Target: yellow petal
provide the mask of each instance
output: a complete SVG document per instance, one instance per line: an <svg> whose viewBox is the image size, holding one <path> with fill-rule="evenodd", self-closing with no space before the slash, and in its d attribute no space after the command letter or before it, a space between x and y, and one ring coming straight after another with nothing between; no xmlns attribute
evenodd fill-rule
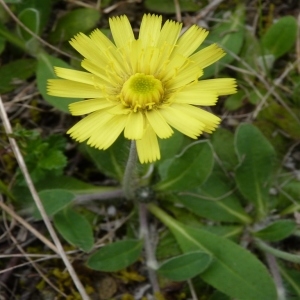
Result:
<svg viewBox="0 0 300 300"><path fill-rule="evenodd" d="M84 83L91 85L99 85L103 84L103 81L99 80L99 78L94 76L94 75L87 72L80 71L64 68L59 67L55 67L54 69L57 76L61 78L66 79L73 81Z"/></svg>
<svg viewBox="0 0 300 300"><path fill-rule="evenodd" d="M96 99L93 99L76 102L72 103L69 105L69 109L72 115L77 116L91 113L92 112L113 106L113 105L115 105L108 101L104 98L100 98Z"/></svg>
<svg viewBox="0 0 300 300"><path fill-rule="evenodd" d="M176 89L184 86L192 82L197 81L199 77L203 76L203 72L202 70L196 63L190 62L187 66L183 66L178 72L178 75L172 79L167 83L167 87L170 89Z"/></svg>
<svg viewBox="0 0 300 300"><path fill-rule="evenodd" d="M220 118L209 112L194 106L187 104L179 104L173 103L172 107L188 115L192 118L198 119L204 126L203 131L210 133L216 129L221 120Z"/></svg>
<svg viewBox="0 0 300 300"><path fill-rule="evenodd" d="M91 33L90 37L91 39L99 50L101 51L101 55L105 56L108 60L108 64L110 68L115 70L115 72L122 73L122 63L123 65L122 57L118 51L117 47L98 29L96 29Z"/></svg>
<svg viewBox="0 0 300 300"><path fill-rule="evenodd" d="M117 82L121 82L121 79L113 73L109 73L109 69L102 68L97 64L96 64L89 60L85 59L84 59L81 64L83 68L90 72L98 77L99 77L99 81L101 80L106 86L110 87L114 87L115 85L113 80L115 80Z"/></svg>
<svg viewBox="0 0 300 300"><path fill-rule="evenodd" d="M81 120L68 130L67 134L70 134L71 137L76 140L80 142L82 142L89 138L94 132L98 133L99 135L99 129L113 117L112 115L108 114L105 111L101 110L92 113L86 117Z"/></svg>
<svg viewBox="0 0 300 300"><path fill-rule="evenodd" d="M159 145L157 139L157 137L154 131L151 126L147 125L144 135L142 139L136 140L136 143L139 160L142 163L150 163L160 159L160 152Z"/></svg>
<svg viewBox="0 0 300 300"><path fill-rule="evenodd" d="M126 45L131 41L134 40L134 37L131 25L127 17L125 15L123 16L110 18L109 21L110 27L116 46L120 48Z"/></svg>
<svg viewBox="0 0 300 300"><path fill-rule="evenodd" d="M162 139L169 138L173 133L173 131L166 121L159 112L160 111L154 110L150 110L152 111L146 111L146 116L149 123L155 132L158 137Z"/></svg>
<svg viewBox="0 0 300 300"><path fill-rule="evenodd" d="M137 113L131 112L128 116L125 128L124 133L125 138L132 140L134 140L141 139L143 135L144 131L144 117L142 113L138 112Z"/></svg>
<svg viewBox="0 0 300 300"><path fill-rule="evenodd" d="M170 125L174 128L186 135L194 139L196 139L202 132L205 126L202 122L190 115L185 113L180 110L180 104L179 104L175 106L174 105L161 109L160 112L161 114L169 124Z"/></svg>
<svg viewBox="0 0 300 300"><path fill-rule="evenodd" d="M204 91L214 92L218 94L217 95L221 96L222 95L228 95L236 93L237 89L236 88L237 84L235 79L231 78L218 78L220 79L216 79L200 80L198 83L199 88L200 88Z"/></svg>
<svg viewBox="0 0 300 300"><path fill-rule="evenodd" d="M209 106L215 105L217 101L218 97L218 95L214 92L207 91L203 91L199 86L197 82L188 86L182 89L182 90L175 94L174 98L171 100L177 103L183 103L196 105Z"/></svg>
<svg viewBox="0 0 300 300"><path fill-rule="evenodd" d="M205 29L201 28L196 25L193 25L184 33L183 34L179 39L175 49L174 48L173 54L179 53L187 57L193 53L202 43L205 39L207 37L208 33Z"/></svg>
<svg viewBox="0 0 300 300"><path fill-rule="evenodd" d="M82 33L78 33L75 37L71 39L70 43L72 47L78 51L82 56L94 62L104 66L108 63L107 58L103 55L101 53L94 43L93 42L89 37Z"/></svg>
<svg viewBox="0 0 300 300"><path fill-rule="evenodd" d="M87 142L87 144L93 147L104 150L111 146L115 141L124 129L126 123L127 117L126 115L116 115L118 116L114 116L100 127L97 131L94 131Z"/></svg>
<svg viewBox="0 0 300 300"><path fill-rule="evenodd" d="M219 47L215 44L213 44L199 51L191 56L190 59L196 63L199 67L203 69L219 60L221 58L225 55L225 52Z"/></svg>
<svg viewBox="0 0 300 300"><path fill-rule="evenodd" d="M79 98L101 98L103 95L102 91L98 89L91 85L86 84L68 80L58 79L49 79L48 81L47 92L49 95L62 97Z"/></svg>
<svg viewBox="0 0 300 300"><path fill-rule="evenodd" d="M157 44L158 47L161 47L165 45L163 44L167 44L175 46L177 40L179 36L182 25L183 24L174 21L168 20L167 20L164 24L161 31Z"/></svg>
<svg viewBox="0 0 300 300"><path fill-rule="evenodd" d="M156 46L160 34L162 21L162 16L153 15L149 14L145 14L143 17L141 24L139 35L139 40L141 41L142 45L144 48L150 46Z"/></svg>

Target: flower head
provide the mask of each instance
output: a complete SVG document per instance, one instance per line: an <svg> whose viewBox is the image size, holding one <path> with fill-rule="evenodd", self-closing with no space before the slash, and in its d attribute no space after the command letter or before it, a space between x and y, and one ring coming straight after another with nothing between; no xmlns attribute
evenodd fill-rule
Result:
<svg viewBox="0 0 300 300"><path fill-rule="evenodd" d="M207 36L207 31L195 25L189 28L185 33L180 36L181 24L177 22L168 20L162 27L162 17L148 14L143 17L138 38L135 38L127 16L114 17L109 20L114 43L97 29L87 36L82 33L78 34L69 42L84 58L81 64L86 71L77 71L69 69L56 67L55 72L60 79L49 79L48 94L55 96L88 99L70 104L69 108L72 115L88 115L81 120L68 131L71 137L80 142L86 141L91 146L104 150L111 146L123 131L125 138L136 141L139 159L141 163L150 162L160 159L160 152L157 138L164 139L169 138L175 129L190 137L195 139L204 132L211 133L218 125L221 119L197 106L210 106L216 103L218 96L236 93L236 83L234 79L230 78L199 80L203 73L203 69L215 62L225 55L222 49L214 44L195 52Z"/></svg>

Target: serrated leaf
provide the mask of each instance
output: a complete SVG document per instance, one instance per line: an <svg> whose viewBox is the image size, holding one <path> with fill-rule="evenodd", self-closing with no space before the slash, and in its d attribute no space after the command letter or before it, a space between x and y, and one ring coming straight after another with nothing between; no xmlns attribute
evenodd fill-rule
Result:
<svg viewBox="0 0 300 300"><path fill-rule="evenodd" d="M54 97L47 94L47 80L50 79L57 78L54 72L54 67L57 66L57 67L70 68L70 66L62 60L46 54L40 54L38 57L38 64L36 76L37 78L37 84L39 91L42 95L45 100L56 108L66 113L69 113L68 106L70 103L82 100L77 98L76 99L72 98Z"/></svg>
<svg viewBox="0 0 300 300"><path fill-rule="evenodd" d="M159 165L159 173L161 177L161 182L156 185L155 189L167 191L182 191L190 189L200 185L205 181L210 174L214 163L212 150L208 142L204 141L198 141L186 146L184 150L178 155L163 162Z"/></svg>
<svg viewBox="0 0 300 300"><path fill-rule="evenodd" d="M235 60L235 56L233 55L238 55L242 47L244 38L244 11L245 9L243 5L239 5L230 18L224 22L219 22L210 32L205 43L205 44L210 43L208 44L216 43L222 47L226 53L226 55L212 65L204 69L204 74L200 79L204 79L212 76L220 72L224 68L226 64L230 64L231 62Z"/></svg>
<svg viewBox="0 0 300 300"><path fill-rule="evenodd" d="M72 209L67 207L54 215L53 221L55 226L58 231L66 241L73 245L78 247L84 251L89 252L92 248L94 244L93 231L91 226L89 222L83 216Z"/></svg>
<svg viewBox="0 0 300 300"><path fill-rule="evenodd" d="M203 272L207 269L212 261L211 256L204 252L200 251L194 251L196 252L191 252L180 255L181 256L174 257L162 263L158 270L159 274L171 280L176 281L184 281L190 279Z"/></svg>
<svg viewBox="0 0 300 300"><path fill-rule="evenodd" d="M297 225L294 221L290 220L278 220L264 228L254 233L255 236L258 237L263 240L268 241L274 242L282 240L290 236L296 230L297 226Z"/></svg>
<svg viewBox="0 0 300 300"><path fill-rule="evenodd" d="M43 190L38 193L43 205L46 212L48 216L52 216L56 213L64 208L74 200L75 196L74 194L66 190L60 189L46 189L48 190ZM35 205L33 213L33 217L38 220L41 219L41 216L36 206Z"/></svg>
<svg viewBox="0 0 300 300"><path fill-rule="evenodd" d="M116 141L113 145L106 150L101 150L93 148L84 143L81 145L80 149L82 152L87 154L94 163L97 168L104 174L110 177L118 179L121 183L124 171L128 157L129 149L129 141L127 140L121 135Z"/></svg>
<svg viewBox="0 0 300 300"><path fill-rule="evenodd" d="M235 299L244 300L272 300L277 299L277 295L273 280L266 268L258 259L247 250L225 238L220 237L198 228L188 227L172 218L154 204L147 206L153 214L171 230L184 253L194 251L203 251L211 255L213 259L208 269L200 275L203 280L217 289Z"/></svg>
<svg viewBox="0 0 300 300"><path fill-rule="evenodd" d="M240 164L236 171L235 178L239 190L248 201L256 206L256 210L259 217L263 217L267 212L267 208L269 200L268 188L270 187L273 171L275 164L275 150L269 142L257 128L250 124L241 124L238 128L235 135L235 145L237 154L239 158Z"/></svg>
<svg viewBox="0 0 300 300"><path fill-rule="evenodd" d="M119 241L109 245L104 246L99 250L92 254L89 258L87 262L87 266L95 270L107 272L115 272L124 269L132 264L140 257L143 246L142 241L138 240L122 240L124 241Z"/></svg>
<svg viewBox="0 0 300 300"><path fill-rule="evenodd" d="M89 8L81 8L69 12L59 19L55 28L53 32L49 36L50 41L53 43L57 43L62 41L66 41L70 39L79 32L83 32L83 33L87 32L95 27L100 17L100 12L97 10Z"/></svg>
<svg viewBox="0 0 300 300"><path fill-rule="evenodd" d="M0 72L0 92L1 94L9 92L16 88L17 84L21 81L25 80L34 74L36 67L36 61L33 59L19 59L11 62L2 66L1 65Z"/></svg>
<svg viewBox="0 0 300 300"><path fill-rule="evenodd" d="M175 5L173 0L163 0L165 1L157 0L145 0L145 7L149 10L162 13L175 13L176 11ZM181 12L192 11L190 12L197 11L198 11L200 7L199 4L192 0L179 0L178 3Z"/></svg>
<svg viewBox="0 0 300 300"><path fill-rule="evenodd" d="M274 55L275 59L276 59L287 53L291 49L295 43L297 38L297 22L295 18L291 16L286 16L281 18L274 24L269 28L265 35L262 36L261 41L261 45L265 54L270 54Z"/></svg>
<svg viewBox="0 0 300 300"><path fill-rule="evenodd" d="M67 163L67 159L66 157L61 151L53 149L52 151L51 147L49 150L48 148L45 154L41 159L39 162L38 166L45 169L50 170L57 169L61 169L65 167Z"/></svg>

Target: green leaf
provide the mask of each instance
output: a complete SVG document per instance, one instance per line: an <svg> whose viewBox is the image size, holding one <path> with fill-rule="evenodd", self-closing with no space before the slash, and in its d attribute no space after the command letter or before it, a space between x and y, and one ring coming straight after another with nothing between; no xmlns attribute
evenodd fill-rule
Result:
<svg viewBox="0 0 300 300"><path fill-rule="evenodd" d="M237 110L242 107L245 103L246 95L244 91L243 90L239 90L238 92L226 98L224 105L225 108L229 111L233 111Z"/></svg>
<svg viewBox="0 0 300 300"><path fill-rule="evenodd" d="M279 266L280 270L280 272L287 285L287 290L289 295L293 295L291 299L295 299L295 300L299 299L300 295L300 274L299 270L290 270L281 266Z"/></svg>
<svg viewBox="0 0 300 300"><path fill-rule="evenodd" d="M66 190L76 195L81 194L90 194L95 193L99 194L103 192L104 194L108 191L115 190L116 188L117 187L101 186L96 186L82 181L76 178L68 176L60 175L62 176L49 176L44 180L38 182L36 186L37 187L39 191L46 189L54 189L56 188Z"/></svg>
<svg viewBox="0 0 300 300"><path fill-rule="evenodd" d="M238 222L247 223L251 222L251 218L246 214L232 188L228 184L228 178L218 175L215 170L202 186L195 190L187 192L181 192L179 195L175 196L184 206L194 213L204 218L217 221L234 222Z"/></svg>
<svg viewBox="0 0 300 300"><path fill-rule="evenodd" d="M129 147L129 141L127 140L121 135L116 141L113 145L106 150L101 150L93 148L84 143L81 145L80 150L88 155L95 165L101 172L109 177L116 178L121 182L123 178L124 171L128 157L129 150L128 145Z"/></svg>
<svg viewBox="0 0 300 300"><path fill-rule="evenodd" d="M204 69L204 75L200 78L202 79L210 77L220 72L224 68L226 64L229 64L235 60L235 57L231 53L238 55L241 49L243 44L244 34L244 27L245 29L244 20L244 6L240 4L230 18L224 22L220 22L213 28L208 37L205 44L210 43L208 44L216 43L227 52L225 56L212 65Z"/></svg>
<svg viewBox="0 0 300 300"><path fill-rule="evenodd" d="M238 127L235 136L235 141L236 151L239 158L240 164L236 171L235 178L240 191L249 202L255 204L259 218L265 216L267 212L267 207L269 199L268 189L269 189L273 173L275 162L275 152L273 147L257 128L250 124L243 124Z"/></svg>
<svg viewBox="0 0 300 300"><path fill-rule="evenodd" d="M51 96L47 94L47 80L50 79L57 78L54 72L54 66L66 68L71 68L68 64L61 60L52 56L45 54L40 54L38 57L37 78L37 84L39 91L42 95L45 100L56 108L64 112L69 113L68 106L70 103L82 100L82 99L67 98Z"/></svg>
<svg viewBox="0 0 300 300"><path fill-rule="evenodd" d="M171 230L184 253L194 251L203 251L212 256L213 260L208 269L200 275L203 280L217 289L235 299L244 300L272 300L277 299L276 289L273 281L266 268L255 256L245 249L227 239L220 237L198 228L189 227L176 221L155 205L151 203L148 207L153 214Z"/></svg>
<svg viewBox="0 0 300 300"><path fill-rule="evenodd" d="M162 13L168 13L172 14L176 12L176 10L175 5L173 0L163 0L165 1L157 0L145 0L145 3L144 1L145 6L148 10L157 12ZM179 0L180 11L183 12L191 11L192 12L198 11L200 7L199 4L192 0Z"/></svg>
<svg viewBox="0 0 300 300"><path fill-rule="evenodd" d="M176 155L182 148L183 144L186 143L186 142L188 138L181 133L174 129L174 133L170 138L166 139L159 139L159 144L161 155L161 160L156 161L156 165L160 164L165 160Z"/></svg>
<svg viewBox="0 0 300 300"><path fill-rule="evenodd" d="M275 102L274 102L270 104L266 107L266 108L262 110L258 116L259 119L262 119L267 120L281 129L292 138L296 140L300 140L300 123L298 119L297 118L300 114L300 110L298 109L291 109L291 110L294 114L294 116L290 115L292 114L280 105Z"/></svg>
<svg viewBox="0 0 300 300"><path fill-rule="evenodd" d="M73 36L79 32L83 32L84 33L89 31L93 29L96 25L100 18L100 12L97 10L89 8L80 8L69 12L59 19L55 28L53 32L49 36L49 40L53 43L58 43L62 41L66 41L73 37Z"/></svg>
<svg viewBox="0 0 300 300"><path fill-rule="evenodd" d="M84 251L88 252L92 249L94 244L93 231L91 226L87 219L80 214L71 209L68 207L62 210L55 214L53 219L55 227L65 240L71 244L78 247Z"/></svg>
<svg viewBox="0 0 300 300"><path fill-rule="evenodd" d="M51 0L42 0L44 1L36 0L29 0L23 1L19 0L21 1L16 1L14 2L18 4L14 6L16 9L16 13L19 14L28 9L32 9L37 11L39 16L38 19L38 29L36 33L39 35L41 34L44 28L48 23L51 12L51 8L53 1ZM27 22L31 22L29 18ZM26 22L26 26L28 25Z"/></svg>
<svg viewBox="0 0 300 300"><path fill-rule="evenodd" d="M264 228L254 233L255 236L261 238L262 240L275 242L278 241L282 240L290 236L296 230L297 226L297 225L294 221L290 220L278 220Z"/></svg>
<svg viewBox="0 0 300 300"><path fill-rule="evenodd" d="M235 152L234 143L234 135L228 130L222 128L218 128L213 134L211 137L211 143L215 152L220 160L221 160L222 165L225 169L229 171L233 171L236 167L238 164L238 160L237 156Z"/></svg>
<svg viewBox="0 0 300 300"><path fill-rule="evenodd" d="M29 29L34 33L37 35L39 34L40 22L40 15L38 10L33 8L25 8L19 15L19 20ZM20 26L17 26L17 30L20 36L24 41L28 41L34 37L31 34L24 30L24 28Z"/></svg>
<svg viewBox="0 0 300 300"><path fill-rule="evenodd" d="M211 256L206 253L202 251L197 251L193 252L186 253L181 255L170 259L161 264L158 270L159 274L171 280L176 281L184 281L192 278L201 273L205 271L210 264L212 260Z"/></svg>
<svg viewBox="0 0 300 300"><path fill-rule="evenodd" d="M25 80L34 74L36 67L36 63L34 59L19 59L11 62L2 66L1 65L0 72L0 92L1 94L9 92L16 88L17 84L21 81Z"/></svg>
<svg viewBox="0 0 300 300"><path fill-rule="evenodd" d="M276 59L289 52L294 45L296 41L297 37L297 22L295 18L291 16L286 16L281 18L274 24L270 27L266 33L261 39L261 43L262 47L266 54L272 54Z"/></svg>
<svg viewBox="0 0 300 300"><path fill-rule="evenodd" d="M5 38L4 38L0 36L0 54L4 51L6 43L6 42ZM0 33L1 35L1 31Z"/></svg>
<svg viewBox="0 0 300 300"><path fill-rule="evenodd" d="M163 162L159 166L159 173L161 177L161 182L156 185L155 189L164 191L171 190L181 191L190 189L200 185L205 181L212 171L214 160L211 148L208 142L204 141L197 141L187 146L180 154Z"/></svg>
<svg viewBox="0 0 300 300"><path fill-rule="evenodd" d="M115 272L124 269L132 264L140 257L143 246L142 241L138 240L122 240L124 241L119 241L109 245L103 247L99 250L92 254L89 258L87 262L87 266L95 270L107 272Z"/></svg>
<svg viewBox="0 0 300 300"><path fill-rule="evenodd" d="M60 189L49 189L39 192L39 196L41 200L45 210L48 216L52 216L53 215L64 208L74 200L75 196L74 194L66 190ZM41 215L36 206L35 205L33 213L33 217L38 220L41 219Z"/></svg>

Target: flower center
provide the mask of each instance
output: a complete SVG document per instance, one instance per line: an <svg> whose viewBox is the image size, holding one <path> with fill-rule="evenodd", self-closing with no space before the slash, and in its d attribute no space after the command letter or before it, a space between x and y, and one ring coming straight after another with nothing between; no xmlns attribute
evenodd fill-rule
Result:
<svg viewBox="0 0 300 300"><path fill-rule="evenodd" d="M156 105L160 103L163 96L164 92L163 86L160 80L156 79L153 75L146 75L142 73L138 73L131 76L124 84L122 88L120 96L123 104L132 108L134 112L145 109L150 110Z"/></svg>

